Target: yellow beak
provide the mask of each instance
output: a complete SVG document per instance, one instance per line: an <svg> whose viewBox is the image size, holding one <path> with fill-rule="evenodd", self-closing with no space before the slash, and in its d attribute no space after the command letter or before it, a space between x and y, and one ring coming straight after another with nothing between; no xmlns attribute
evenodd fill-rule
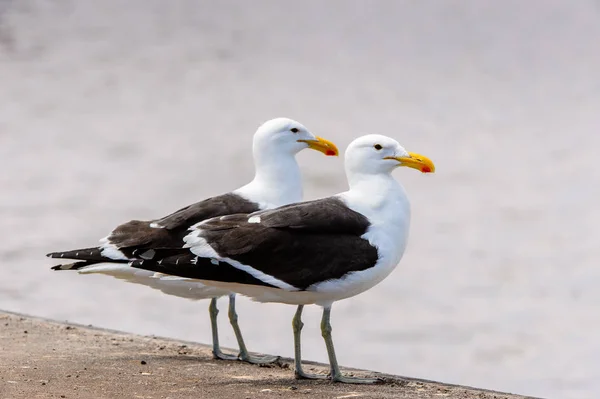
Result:
<svg viewBox="0 0 600 399"><path fill-rule="evenodd" d="M400 162L400 166L404 166L412 168L419 170L423 173L435 173L435 167L432 161L428 158L422 155L414 153L409 152L409 157L387 157L384 159L392 159L396 160Z"/></svg>
<svg viewBox="0 0 600 399"><path fill-rule="evenodd" d="M331 142L327 140L320 137L316 137L316 139L312 140L298 140L298 142L304 142L308 144L309 148L316 150L323 153L328 156L338 156L339 154L338 148Z"/></svg>

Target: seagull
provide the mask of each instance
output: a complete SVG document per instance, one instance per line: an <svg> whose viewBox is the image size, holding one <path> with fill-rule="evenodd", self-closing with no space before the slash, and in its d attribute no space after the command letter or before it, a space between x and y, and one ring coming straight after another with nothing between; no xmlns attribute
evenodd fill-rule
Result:
<svg viewBox="0 0 600 399"><path fill-rule="evenodd" d="M152 260L137 260L131 263L132 267L198 280L205 284L245 295L259 302L274 302L298 306L292 323L294 335L296 378L316 379L326 377L304 373L302 368L301 349L302 312L305 305L315 304L323 307L321 331L326 344L330 365L329 378L336 382L355 383L375 383L377 379L356 378L342 375L335 355L330 320L332 303L355 296L373 287L389 275L400 261L406 247L409 233L410 207L405 190L390 174L398 167L414 168L424 173L435 172L434 163L425 156L408 152L395 140L381 135L367 135L352 141L345 154L345 167L349 190L327 198L291 204L270 210L213 218L195 224L184 238L186 248L170 253L160 253Z"/></svg>
<svg viewBox="0 0 600 399"><path fill-rule="evenodd" d="M254 357L249 354L237 321L238 317L235 308L235 294L229 290L204 285L196 281L168 276L129 267L128 263L137 260L152 260L157 251L168 251L180 249L185 244L182 240L191 226L208 218L237 213L249 213L273 208L302 200L302 185L300 169L295 157L297 153L307 148L319 151L329 156L338 156L338 148L330 141L315 136L304 126L298 122L287 118L277 118L266 122L258 128L253 138L253 152L255 168L255 176L251 182L236 190L195 203L162 218L148 221L133 220L118 226L106 237L100 240L101 246L47 254L52 258L78 260L72 263L53 266L53 270L75 270L83 274L101 273L134 283L146 285L170 295L196 300L211 298L209 309L213 341L213 356L225 360L240 360L252 363L266 363L276 361L277 357ZM240 350L238 356L226 355L220 349L217 325L217 297L229 295L229 316Z"/></svg>

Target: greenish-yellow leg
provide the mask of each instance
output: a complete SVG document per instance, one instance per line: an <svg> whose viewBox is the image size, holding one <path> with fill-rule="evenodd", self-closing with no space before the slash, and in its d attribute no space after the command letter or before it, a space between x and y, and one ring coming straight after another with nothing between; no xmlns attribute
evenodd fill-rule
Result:
<svg viewBox="0 0 600 399"><path fill-rule="evenodd" d="M217 307L217 298L212 298L209 307L209 311L211 322L212 337L213 343L212 342L213 350L212 348L213 357L217 359L228 360L238 360L238 356L225 354L221 351L219 343L218 330L217 318L219 311Z"/></svg>
<svg viewBox="0 0 600 399"><path fill-rule="evenodd" d="M254 364L267 364L276 362L279 358L279 356L254 356L250 355L245 344L238 322L238 317L237 313L235 309L235 294L229 294L229 317L230 323L234 331L239 348L239 354L238 358L243 361Z"/></svg>
<svg viewBox="0 0 600 399"><path fill-rule="evenodd" d="M294 337L294 348L295 352L294 356L295 368L295 375L296 379L323 379L328 378L324 375L312 374L305 373L302 368L301 349L301 331L304 325L301 319L303 309L303 305L299 305L296 312L292 322Z"/></svg>
<svg viewBox="0 0 600 399"><path fill-rule="evenodd" d="M382 382L382 379L372 379L362 378L343 376L339 368L334 348L332 337L332 328L330 323L331 305L323 308L323 314L321 324L321 330L323 338L324 338L328 354L330 365L330 378L335 382L359 384L373 384Z"/></svg>

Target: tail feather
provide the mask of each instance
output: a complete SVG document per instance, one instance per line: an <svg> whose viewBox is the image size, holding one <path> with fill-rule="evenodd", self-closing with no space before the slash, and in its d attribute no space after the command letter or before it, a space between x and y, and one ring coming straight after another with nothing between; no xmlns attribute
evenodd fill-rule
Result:
<svg viewBox="0 0 600 399"><path fill-rule="evenodd" d="M98 262L88 261L79 261L72 263L68 264L64 264L58 265L51 267L52 270L77 270L96 263Z"/></svg>
<svg viewBox="0 0 600 399"><path fill-rule="evenodd" d="M103 248L95 247L87 248L68 251L62 252L55 252L45 255L51 258L72 259L76 260L95 261L97 262L102 261L110 261L111 259L102 255Z"/></svg>
<svg viewBox="0 0 600 399"><path fill-rule="evenodd" d="M155 274L154 272L130 267L130 265L124 261L120 262L106 262L84 261L75 262L75 263L59 265L50 268L53 270L71 270L76 271L81 274L102 274L125 280L134 283L144 284L148 279Z"/></svg>
<svg viewBox="0 0 600 399"><path fill-rule="evenodd" d="M68 259L79 260L72 263L56 265L50 269L54 270L79 270L95 264L104 263L126 263L130 260L117 259L113 259L102 255L103 248L94 247L88 248L62 252L55 252L47 254L48 257L58 259Z"/></svg>

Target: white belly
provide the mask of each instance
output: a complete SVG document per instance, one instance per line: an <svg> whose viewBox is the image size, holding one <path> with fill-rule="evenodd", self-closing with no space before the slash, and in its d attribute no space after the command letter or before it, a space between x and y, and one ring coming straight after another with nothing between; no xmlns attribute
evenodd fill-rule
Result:
<svg viewBox="0 0 600 399"><path fill-rule="evenodd" d="M230 294L230 292L217 287L206 285L197 280L165 275L163 274L131 267L126 264L107 263L103 263L86 267L79 270L79 274L101 274L110 276L134 284L144 285L170 295L193 300L198 300L210 298L214 298Z"/></svg>
<svg viewBox="0 0 600 399"><path fill-rule="evenodd" d="M248 297L257 302L273 302L294 305L303 305L314 304L326 307L336 301L349 298L364 292L373 287L387 277L396 266L396 261L392 264L388 262L378 262L377 266L364 271L350 273L343 278L315 284L304 291L292 291L262 286L200 280L201 283L225 290L235 292Z"/></svg>

